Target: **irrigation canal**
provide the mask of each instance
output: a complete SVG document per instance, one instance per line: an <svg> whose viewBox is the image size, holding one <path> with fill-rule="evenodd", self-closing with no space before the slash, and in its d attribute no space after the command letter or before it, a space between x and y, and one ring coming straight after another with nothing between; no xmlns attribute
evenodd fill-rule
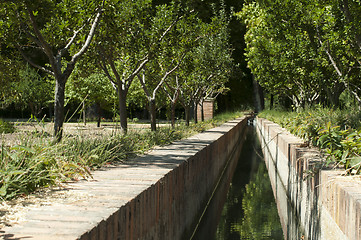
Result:
<svg viewBox="0 0 361 240"><path fill-rule="evenodd" d="M262 152L256 132L253 126L248 126L247 137L245 141L233 176L230 183L226 178L222 179L218 187L200 221L191 239L224 240L253 239L268 239L279 240L283 239L283 233L279 218L276 204L274 198L270 181L264 161Z"/></svg>
<svg viewBox="0 0 361 240"><path fill-rule="evenodd" d="M67 188L61 191L66 196L76 196L76 200L72 198L54 198L54 204L46 204L29 209L23 221L17 224L0 229L0 239L50 239L54 240L77 239L85 240L98 239L197 239L204 240L233 239L336 239L341 240L360 239L360 210L361 183L341 176L341 171L325 170L317 172L317 176L305 179L303 173L314 169L320 161L320 152L301 146L302 140L286 132L279 126L265 119L257 119L257 135L254 126L247 126L247 117L229 122L218 127L176 143L155 149L148 154L128 163L93 172L94 181L82 181L67 184Z"/></svg>

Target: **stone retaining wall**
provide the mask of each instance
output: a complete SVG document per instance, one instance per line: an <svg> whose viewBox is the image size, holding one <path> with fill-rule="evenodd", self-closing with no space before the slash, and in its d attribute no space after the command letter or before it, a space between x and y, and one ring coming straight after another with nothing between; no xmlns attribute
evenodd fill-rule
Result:
<svg viewBox="0 0 361 240"><path fill-rule="evenodd" d="M286 239L309 239L313 240L322 239L333 239L337 240L344 239L361 240L361 180L360 176L341 176L342 170L321 169L321 160L319 151L311 148L305 147L302 140L294 136L276 124L265 119L257 118L256 121L258 134L260 138L274 193L278 207L280 217Z"/></svg>
<svg viewBox="0 0 361 240"><path fill-rule="evenodd" d="M227 123L221 126L170 145L155 149L144 156L117 166L112 166L93 172L93 180L66 184L64 191L64 198L53 200L44 205L33 207L29 206L29 210L23 220L18 224L0 229L0 239L49 239L54 240L79 239L83 240L104 239L122 239L187 239L191 234L199 216L214 188L224 168L230 160L236 157L235 150L241 147L248 119L244 117Z"/></svg>

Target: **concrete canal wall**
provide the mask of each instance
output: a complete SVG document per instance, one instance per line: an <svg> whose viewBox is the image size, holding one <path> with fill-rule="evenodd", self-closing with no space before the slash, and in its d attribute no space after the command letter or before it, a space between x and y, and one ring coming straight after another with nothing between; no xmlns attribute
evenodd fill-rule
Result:
<svg viewBox="0 0 361 240"><path fill-rule="evenodd" d="M83 240L104 239L162 239L166 240L189 239L200 215L226 166L234 166L234 159L238 160L238 155L245 136L247 118L244 117L170 145L155 149L144 156L117 166L109 166L93 173L94 180L88 181L82 181L65 185L65 189L55 194L65 197L50 199L43 205L30 206L24 218L17 224L0 229L0 239L47 239L56 240L79 239Z"/></svg>
<svg viewBox="0 0 361 240"><path fill-rule="evenodd" d="M319 151L309 148L304 145L302 140L294 136L278 125L265 119L257 118L255 121L257 126L257 130L263 150L279 212L280 218L284 233L286 239L308 239L312 240L323 239L327 240L334 239L340 240L344 239L361 240L361 180L360 176L342 176L342 170L324 169L320 170L321 164L321 159Z"/></svg>

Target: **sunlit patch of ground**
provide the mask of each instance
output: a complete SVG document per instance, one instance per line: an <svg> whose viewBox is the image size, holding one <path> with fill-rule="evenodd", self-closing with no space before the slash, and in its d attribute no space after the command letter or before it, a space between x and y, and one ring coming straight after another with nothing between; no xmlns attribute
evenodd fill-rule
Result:
<svg viewBox="0 0 361 240"><path fill-rule="evenodd" d="M19 197L13 200L7 201L0 201L0 229L7 226L11 226L20 222L24 221L27 212L31 209L37 208L41 206L51 205L55 203L70 202L74 202L86 199L90 197L83 193L69 191L61 186L60 187L46 188L39 190L31 195Z"/></svg>
<svg viewBox="0 0 361 240"><path fill-rule="evenodd" d="M14 145L21 144L25 140L30 139L34 140L36 138L51 138L53 134L53 123L46 123L42 124L31 122L23 122L19 123L15 123L16 129L16 133L6 134L0 134L0 144L2 143L5 145ZM84 136L92 138L108 136L121 133L121 129L118 123L107 122L98 127L96 123L88 123L85 125L82 123L64 123L64 137L80 136ZM150 129L150 124L144 123L138 123L136 124L128 124L128 131L141 131ZM157 126L162 127L170 126L170 124L162 123Z"/></svg>

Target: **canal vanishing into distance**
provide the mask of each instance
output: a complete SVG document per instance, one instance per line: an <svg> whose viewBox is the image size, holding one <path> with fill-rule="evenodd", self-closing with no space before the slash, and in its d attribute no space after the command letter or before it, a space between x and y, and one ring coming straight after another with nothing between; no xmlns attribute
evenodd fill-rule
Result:
<svg viewBox="0 0 361 240"><path fill-rule="evenodd" d="M266 166L263 160L263 155L256 132L255 127L247 125L248 131L233 177L228 181L224 176L201 219L191 239L224 240L253 239L264 240L269 239L276 240L280 240L284 239L276 204Z"/></svg>

